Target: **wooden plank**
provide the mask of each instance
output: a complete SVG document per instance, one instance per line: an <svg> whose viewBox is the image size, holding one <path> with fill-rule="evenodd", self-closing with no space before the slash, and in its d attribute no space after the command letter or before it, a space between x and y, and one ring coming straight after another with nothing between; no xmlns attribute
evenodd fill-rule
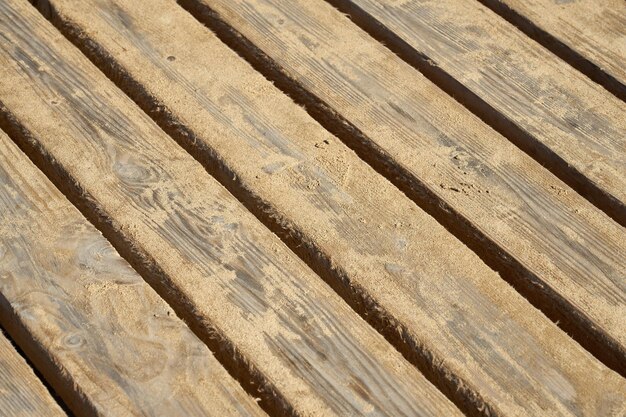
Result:
<svg viewBox="0 0 626 417"><path fill-rule="evenodd" d="M623 382L600 371L598 364L487 268L478 258L340 142L181 9L169 0L150 1L159 14L146 13L144 2L52 0L50 4L53 21L130 94L207 167L222 167L212 171L283 237L298 236L290 244L304 257L319 259L311 263L347 297L367 298L370 304L364 313L378 322L377 327L395 339L407 356L413 356L420 367L427 368L447 391L473 415L483 406L485 414L524 415L548 411L555 416L580 413L598 414L606 398L604 389L595 392L588 384L589 376L619 384L618 392L623 392ZM546 382L545 374L560 375L585 403L568 404L572 397L562 397L562 385ZM578 371L571 372L570 363L578 364Z"/></svg>
<svg viewBox="0 0 626 417"><path fill-rule="evenodd" d="M330 0L344 11L350 13L361 25L426 74L483 119L494 125L498 130L577 190L581 194L626 226L626 109L623 102L543 48L478 2L449 0L439 1L422 0L396 1L361 0Z"/></svg>
<svg viewBox="0 0 626 417"><path fill-rule="evenodd" d="M542 0L479 0L576 68L623 100L626 100L626 4L621 0L558 0L554 1Z"/></svg>
<svg viewBox="0 0 626 417"><path fill-rule="evenodd" d="M39 416L62 417L66 415L52 397L27 363L18 353L0 330L0 417L26 417Z"/></svg>
<svg viewBox="0 0 626 417"><path fill-rule="evenodd" d="M322 122L358 151L360 156L375 166L502 272L505 277L562 325L598 357L626 375L626 282L626 243L624 230L525 154L495 132L407 64L359 29L337 10L321 1L235 0L191 0L183 2L198 18L206 22L234 47L312 110Z"/></svg>
<svg viewBox="0 0 626 417"><path fill-rule="evenodd" d="M42 167L84 209L142 274L211 347L239 378L264 399L266 408L277 415L331 416L338 415L414 416L457 415L461 413L388 343L197 163L25 1L11 0L0 3L3 39L0 43L0 99L3 104L4 124L12 129L22 146L39 159ZM611 377L598 368L598 376Z"/></svg>
<svg viewBox="0 0 626 417"><path fill-rule="evenodd" d="M168 306L116 252L104 238L63 196L10 140L4 133L0 132L0 315L2 323L55 389L77 415L118 416L225 416L263 416L263 412L219 363L208 349L171 310Z"/></svg>

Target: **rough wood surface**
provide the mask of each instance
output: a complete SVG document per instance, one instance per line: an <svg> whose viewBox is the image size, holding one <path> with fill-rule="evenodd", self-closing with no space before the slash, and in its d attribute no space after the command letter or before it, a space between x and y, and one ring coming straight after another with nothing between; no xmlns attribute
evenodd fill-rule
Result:
<svg viewBox="0 0 626 417"><path fill-rule="evenodd" d="M626 107L623 102L570 66L476 1L386 0L332 0L370 32L428 74L439 76L438 83L483 118L496 124L499 130L604 210L626 226ZM453 81L435 73L439 71L449 75Z"/></svg>
<svg viewBox="0 0 626 417"><path fill-rule="evenodd" d="M296 235L291 244L305 257L316 258L323 275L345 281L342 293L354 292L373 301L377 307L364 311L368 316L388 315L394 319L392 332L404 331L404 351L419 350L422 362L427 362L445 389L466 400L475 395L468 412L476 414L478 408L497 415L521 415L547 413L558 415L617 413L621 406L611 409L605 389L597 390L588 383L590 378L605 381L604 386L617 383L616 398L625 393L623 381L611 375L491 271L476 256L329 133L171 0L150 1L159 14L146 13L146 2L52 0L48 9L53 21L167 129L192 153L215 171L255 211L283 235ZM564 396L563 386L571 393Z"/></svg>
<svg viewBox="0 0 626 417"><path fill-rule="evenodd" d="M517 26L525 32L595 81L600 83L623 100L626 100L626 3L622 0L479 0Z"/></svg>
<svg viewBox="0 0 626 417"><path fill-rule="evenodd" d="M275 80L284 81L290 90L318 114L318 119L337 132L366 159L443 222L505 273L506 277L556 319L561 320L580 342L613 367L626 374L626 282L626 244L624 229L601 212L426 79L418 72L359 29L333 7L321 1L241 0L190 0L183 3L195 14L213 27ZM239 32L234 36L223 22ZM243 36L253 44L243 42L236 36Z"/></svg>
<svg viewBox="0 0 626 417"><path fill-rule="evenodd" d="M0 330L0 417L29 417L38 416L61 417L67 416L59 406L27 363Z"/></svg>
<svg viewBox="0 0 626 417"><path fill-rule="evenodd" d="M63 196L10 140L5 134L0 132L0 317L3 325L77 415L120 416L235 416L263 416L263 412L219 363L208 349L171 310L168 306L116 252L104 238Z"/></svg>
<svg viewBox="0 0 626 417"><path fill-rule="evenodd" d="M313 272L197 163L25 1L10 0L0 3L2 38L0 45L0 95L4 124L14 133L21 146L37 158L46 171L95 222L194 329L237 374L241 382L259 385L257 392L269 410L278 415L327 416L361 415L412 416L457 416L461 413L382 337L363 320ZM610 375L597 368L598 376L611 379Z"/></svg>

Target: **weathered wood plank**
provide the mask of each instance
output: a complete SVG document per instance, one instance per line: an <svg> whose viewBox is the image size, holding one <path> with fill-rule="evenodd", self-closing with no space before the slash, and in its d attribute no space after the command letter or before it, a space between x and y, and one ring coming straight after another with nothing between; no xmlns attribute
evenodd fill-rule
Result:
<svg viewBox="0 0 626 417"><path fill-rule="evenodd" d="M426 79L418 72L359 29L333 7L321 1L241 0L181 0L198 18L205 21L274 80L283 82L292 94L318 114L318 118L357 150L362 158L369 161L494 265L529 298L558 320L596 355L626 375L626 282L626 249L624 229L618 225Z"/></svg>
<svg viewBox="0 0 626 417"><path fill-rule="evenodd" d="M626 226L626 110L624 103L517 30L486 7L475 1L431 0L380 1L376 0L330 0L343 10L350 13L360 24L407 60L422 70L482 118L489 121L502 133L571 185L581 194Z"/></svg>
<svg viewBox="0 0 626 417"><path fill-rule="evenodd" d="M623 100L626 100L626 3L621 0L479 0L515 25L527 34L549 49Z"/></svg>
<svg viewBox="0 0 626 417"><path fill-rule="evenodd" d="M3 39L0 43L0 100L3 104L4 124L12 130L22 146L40 159L40 164L93 219L169 302L237 374L242 383L255 384L268 409L279 415L334 416L353 415L419 416L460 415L459 411L386 341L356 313L197 163L25 1L11 0L0 3ZM611 378L598 368L599 375Z"/></svg>
<svg viewBox="0 0 626 417"><path fill-rule="evenodd" d="M104 238L63 196L10 140L4 133L0 132L0 320L34 363L77 415L120 416L225 416L263 416L263 412L219 363L208 349L171 310L168 306L116 252Z"/></svg>
<svg viewBox="0 0 626 417"><path fill-rule="evenodd" d="M66 415L28 365L0 330L0 417L28 417L39 416L62 417Z"/></svg>
<svg viewBox="0 0 626 417"><path fill-rule="evenodd" d="M53 21L149 112L207 167L221 167L213 170L250 207L283 236L298 236L290 242L303 257L318 257L318 270L345 294L355 293L376 303L364 312L383 322L386 314L394 319L377 325L385 333L404 333L399 343L408 356L424 355L415 360L432 373L459 403L467 400L469 412L476 414L480 405L493 414L520 415L547 413L554 415L601 414L607 392L590 387L589 377L620 385L616 392L623 393L623 381L602 371L596 362L502 281L471 252L324 129L171 0L152 0L149 5L160 12L146 13L146 2L51 0L49 10ZM562 384L547 382L546 373L555 374L574 391L572 396L563 396Z"/></svg>

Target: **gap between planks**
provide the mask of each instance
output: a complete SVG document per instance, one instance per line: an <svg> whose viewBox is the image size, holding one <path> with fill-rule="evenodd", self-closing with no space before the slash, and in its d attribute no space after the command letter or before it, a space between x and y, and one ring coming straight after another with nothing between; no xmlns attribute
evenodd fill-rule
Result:
<svg viewBox="0 0 626 417"><path fill-rule="evenodd" d="M195 0L178 0L176 1L210 29L226 44L301 106L323 126L356 152L362 159L390 181L419 206L433 217L457 238L465 244L527 299L586 349L612 369L626 377L626 363L619 343L593 324L586 315L558 293L542 284L541 279L471 222L452 206L435 194L406 167L397 163L382 149L378 147L360 129L284 71L279 64L227 22L205 3ZM306 251L298 247L298 242L287 235L286 240L305 259L310 258ZM323 269L326 263L322 262L312 266L323 275L329 276ZM397 335L389 334L393 340L403 339Z"/></svg>
<svg viewBox="0 0 626 417"><path fill-rule="evenodd" d="M512 119L499 111L473 91L436 64L427 56L417 50L399 35L372 16L351 0L325 0L350 18L358 26L409 64L413 66L432 82L527 154L545 167L579 194L608 215L621 225L626 227L626 208L623 202L596 183L555 151L521 127ZM499 0L492 1L500 4Z"/></svg>

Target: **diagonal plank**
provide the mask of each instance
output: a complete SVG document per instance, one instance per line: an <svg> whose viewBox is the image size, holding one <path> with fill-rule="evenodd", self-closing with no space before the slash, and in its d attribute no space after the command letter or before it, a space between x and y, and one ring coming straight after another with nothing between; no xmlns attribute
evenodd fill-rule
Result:
<svg viewBox="0 0 626 417"><path fill-rule="evenodd" d="M0 3L2 26L0 48L0 99L5 122L26 149L104 231L146 277L243 382L265 400L265 406L277 415L335 416L368 414L378 416L460 416L459 411L389 344L251 214L112 83L25 1L11 0ZM613 378L601 369L595 369L599 377Z"/></svg>
<svg viewBox="0 0 626 417"><path fill-rule="evenodd" d="M431 358L416 358L460 403L474 397L468 411L475 414L482 397L498 414L511 415L548 410L554 415L602 414L606 391L589 388L588 376L599 371L598 364L542 316L440 226L320 126L171 0L150 1L159 14L146 13L145 2L52 0L50 10L53 21L133 97L199 159L219 177L257 213L306 258L318 257L317 268L349 299L351 292L376 304L365 309L364 314L384 322L384 314L397 321L377 325L392 338L402 329L404 340L396 341L408 356L425 355ZM571 397L562 397L562 384L551 384L545 378L547 372L559 375L576 393ZM601 373L599 380L619 381ZM575 373L568 369L571 362L579 364ZM331 265L335 273L322 265Z"/></svg>
<svg viewBox="0 0 626 417"><path fill-rule="evenodd" d="M368 0L329 0L344 11L349 12L360 24L408 61L422 70L455 97L542 163L626 227L626 109L624 103L565 63L476 1L458 0L433 1L427 0L390 1Z"/></svg>
<svg viewBox="0 0 626 417"><path fill-rule="evenodd" d="M528 297L558 321L593 353L626 376L626 279L626 242L623 229L427 80L419 73L361 31L333 7L318 0L283 1L279 0L185 0L185 4L197 17L213 26L231 44L308 106L326 126L332 129L369 161L495 266Z"/></svg>
<svg viewBox="0 0 626 417"><path fill-rule="evenodd" d="M204 344L173 314L168 306L116 252L98 231L80 214L11 141L4 133L0 132L0 323L8 329L50 383L77 415L120 416L263 416L263 412L219 363Z"/></svg>
<svg viewBox="0 0 626 417"><path fill-rule="evenodd" d="M61 417L67 416L52 397L30 367L0 330L0 417L29 417L38 416Z"/></svg>
<svg viewBox="0 0 626 417"><path fill-rule="evenodd" d="M621 0L479 0L556 54L619 97L626 102L626 3Z"/></svg>

